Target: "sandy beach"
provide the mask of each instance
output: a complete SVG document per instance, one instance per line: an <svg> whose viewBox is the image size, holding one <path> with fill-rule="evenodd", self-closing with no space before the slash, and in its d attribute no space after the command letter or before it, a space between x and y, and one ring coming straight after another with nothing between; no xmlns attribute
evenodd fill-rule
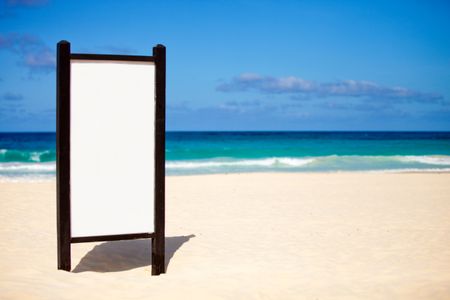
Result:
<svg viewBox="0 0 450 300"><path fill-rule="evenodd" d="M78 244L72 245L72 272L57 271L56 266L56 234L55 181L39 182L0 182L0 299L410 299L450 299L450 174L422 173L358 173L288 174L245 174L184 176L171 176L166 178L166 256L167 274L155 277L150 276L150 240L141 240Z"/></svg>

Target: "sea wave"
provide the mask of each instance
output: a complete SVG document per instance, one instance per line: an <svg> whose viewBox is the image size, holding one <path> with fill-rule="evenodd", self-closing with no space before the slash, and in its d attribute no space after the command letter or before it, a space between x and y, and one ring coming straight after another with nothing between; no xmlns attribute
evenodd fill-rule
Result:
<svg viewBox="0 0 450 300"><path fill-rule="evenodd" d="M52 172L56 171L56 167L55 163L0 163L0 172L4 173L9 171L10 172L18 172L16 171L23 172Z"/></svg>
<svg viewBox="0 0 450 300"><path fill-rule="evenodd" d="M219 158L192 160L167 160L165 166L168 175L224 173L259 172L337 172L343 171L406 172L450 172L450 156L440 155L408 156L393 155L391 156L373 156L349 155L345 156L333 155L328 156L306 157L280 157L258 158L251 159L243 158ZM50 162L0 162L0 177L34 177L38 178L45 177L54 177L56 173L56 161ZM111 162L111 171L114 172L114 162Z"/></svg>
<svg viewBox="0 0 450 300"><path fill-rule="evenodd" d="M297 167L305 165L311 163L316 160L313 158L267 158L263 159L248 159L225 161L204 160L188 161L170 161L166 162L166 169L192 169L207 168L216 167L214 168L223 167L277 167L275 166L284 167Z"/></svg>
<svg viewBox="0 0 450 300"><path fill-rule="evenodd" d="M406 162L417 162L425 164L436 165L450 165L450 156L441 156L435 155L437 156L398 156L398 160L399 159Z"/></svg>
<svg viewBox="0 0 450 300"><path fill-rule="evenodd" d="M53 150L44 150L40 151L34 150L26 150L4 149L0 149L0 163L17 162L24 162L22 163L30 162L50 162L56 160L56 152Z"/></svg>
<svg viewBox="0 0 450 300"><path fill-rule="evenodd" d="M166 162L166 169L169 174L198 173L207 173L259 171L297 171L301 172L316 171L370 171L403 170L412 171L416 170L439 171L445 171L450 165L450 156L435 155L425 156L397 156L399 155L388 156L340 155L328 155L330 156L307 157L276 157L256 159L216 158L217 159L169 161Z"/></svg>
<svg viewBox="0 0 450 300"><path fill-rule="evenodd" d="M56 172L56 166L55 162L35 163L16 163L0 163L0 181L34 181L51 180L55 178Z"/></svg>

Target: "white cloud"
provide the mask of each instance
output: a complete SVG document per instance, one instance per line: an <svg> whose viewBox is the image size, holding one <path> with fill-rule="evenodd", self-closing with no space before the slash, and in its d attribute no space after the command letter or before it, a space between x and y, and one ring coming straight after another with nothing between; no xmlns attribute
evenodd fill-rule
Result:
<svg viewBox="0 0 450 300"><path fill-rule="evenodd" d="M252 73L245 73L233 78L233 79L216 87L218 91L227 92L248 91L252 90L268 94L290 94L296 98L300 99L305 96L330 97L342 96L349 97L361 97L375 99L392 99L417 102L423 102L444 103L442 95L435 93L426 93L402 87L395 87L383 86L373 82L361 80L344 80L332 82L318 82L292 76L286 77L279 77L263 76Z"/></svg>

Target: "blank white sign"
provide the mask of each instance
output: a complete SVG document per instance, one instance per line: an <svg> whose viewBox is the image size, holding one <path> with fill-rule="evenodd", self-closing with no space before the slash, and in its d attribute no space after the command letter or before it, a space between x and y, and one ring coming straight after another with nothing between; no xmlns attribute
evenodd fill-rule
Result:
<svg viewBox="0 0 450 300"><path fill-rule="evenodd" d="M154 201L155 101L155 65L151 62L130 62L90 60L71 60L71 148L70 152L71 166L70 170L71 208L71 236L76 237L153 232Z"/></svg>

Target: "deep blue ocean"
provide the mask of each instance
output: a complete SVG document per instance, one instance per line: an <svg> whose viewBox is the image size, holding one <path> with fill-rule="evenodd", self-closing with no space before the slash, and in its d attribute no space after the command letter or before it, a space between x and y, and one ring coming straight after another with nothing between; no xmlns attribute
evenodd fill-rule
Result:
<svg viewBox="0 0 450 300"><path fill-rule="evenodd" d="M254 172L319 172L364 171L407 172L412 171L435 172L450 172L450 132L167 132L166 137L166 175L179 175ZM0 133L0 178L53 178L55 174L56 146L55 133ZM118 135L116 148L112 149L120 157L121 142ZM137 148L135 155L143 155ZM110 170L114 171L114 162L112 161Z"/></svg>

